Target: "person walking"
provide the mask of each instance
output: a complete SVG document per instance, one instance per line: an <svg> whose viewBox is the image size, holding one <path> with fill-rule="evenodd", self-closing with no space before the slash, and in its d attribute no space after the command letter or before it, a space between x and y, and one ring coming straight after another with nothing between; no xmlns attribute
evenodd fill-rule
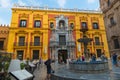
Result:
<svg viewBox="0 0 120 80"><path fill-rule="evenodd" d="M97 55L93 54L91 59L93 59L90 61L96 61L96 56Z"/></svg>
<svg viewBox="0 0 120 80"><path fill-rule="evenodd" d="M46 61L45 60L45 64L47 69L47 79L45 80L50 80L52 69L51 65L52 61L50 58Z"/></svg>
<svg viewBox="0 0 120 80"><path fill-rule="evenodd" d="M114 64L117 68L118 66L117 54L115 53L113 53L112 58L113 66Z"/></svg>
<svg viewBox="0 0 120 80"><path fill-rule="evenodd" d="M104 61L102 62L107 61L107 58L103 52L100 58L101 58L101 61Z"/></svg>
<svg viewBox="0 0 120 80"><path fill-rule="evenodd" d="M85 61L85 58L83 54L82 53L81 59L82 57L82 61Z"/></svg>
<svg viewBox="0 0 120 80"><path fill-rule="evenodd" d="M39 70L42 66L42 59L40 57L38 64L38 68Z"/></svg>

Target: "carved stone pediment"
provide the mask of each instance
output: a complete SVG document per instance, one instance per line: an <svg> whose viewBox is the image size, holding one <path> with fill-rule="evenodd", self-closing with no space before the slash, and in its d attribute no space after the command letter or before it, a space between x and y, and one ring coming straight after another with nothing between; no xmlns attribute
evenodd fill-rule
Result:
<svg viewBox="0 0 120 80"><path fill-rule="evenodd" d="M24 14L20 14L20 18L28 18L30 16L28 14L22 13Z"/></svg>
<svg viewBox="0 0 120 80"><path fill-rule="evenodd" d="M91 17L91 20L94 21L98 21L98 18L96 17Z"/></svg>
<svg viewBox="0 0 120 80"><path fill-rule="evenodd" d="M94 34L96 35L100 35L100 32L95 32Z"/></svg>
<svg viewBox="0 0 120 80"><path fill-rule="evenodd" d="M16 33L19 34L27 34L27 32L23 30L20 30Z"/></svg>
<svg viewBox="0 0 120 80"><path fill-rule="evenodd" d="M115 35L111 36L111 39L114 39L120 37L118 36Z"/></svg>
<svg viewBox="0 0 120 80"><path fill-rule="evenodd" d="M42 32L40 31L35 31L31 34L42 34Z"/></svg>
<svg viewBox="0 0 120 80"><path fill-rule="evenodd" d="M33 18L41 18L43 17L39 14L35 14L34 13Z"/></svg>
<svg viewBox="0 0 120 80"><path fill-rule="evenodd" d="M81 19L79 20L86 21L87 21L87 17L83 16L79 18Z"/></svg>

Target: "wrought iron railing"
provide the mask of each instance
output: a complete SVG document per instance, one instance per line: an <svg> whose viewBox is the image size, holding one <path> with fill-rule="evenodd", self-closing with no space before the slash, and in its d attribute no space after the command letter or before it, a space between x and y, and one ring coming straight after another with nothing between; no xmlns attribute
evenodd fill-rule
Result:
<svg viewBox="0 0 120 80"><path fill-rule="evenodd" d="M103 46L105 44L102 42L94 42L92 43L96 46Z"/></svg>
<svg viewBox="0 0 120 80"><path fill-rule="evenodd" d="M27 46L29 44L26 42L14 42L14 46Z"/></svg>
<svg viewBox="0 0 120 80"><path fill-rule="evenodd" d="M50 45L51 47L54 46L75 46L75 41L70 41L66 42L62 41L61 42L55 41L50 41Z"/></svg>
<svg viewBox="0 0 120 80"><path fill-rule="evenodd" d="M30 46L42 46L44 44L41 42L30 42Z"/></svg>

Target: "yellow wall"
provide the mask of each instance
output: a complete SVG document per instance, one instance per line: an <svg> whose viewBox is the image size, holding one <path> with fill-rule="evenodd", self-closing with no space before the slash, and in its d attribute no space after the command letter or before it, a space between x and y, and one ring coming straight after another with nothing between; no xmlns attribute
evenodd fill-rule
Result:
<svg viewBox="0 0 120 80"><path fill-rule="evenodd" d="M80 22L87 22L88 27L89 31L87 33L88 37L93 38L93 40L95 36L101 37L100 38L101 42L104 42L104 46L101 46L95 47L92 42L92 46L88 46L88 49L89 47L91 53L96 53L96 49L102 49L102 53L104 51L106 56L109 57L109 53L107 41L106 35L105 28L103 20L103 15L100 13L91 13L85 12L87 13L77 12L66 12L58 11L40 10L35 10L23 9L13 8L12 10L12 14L10 30L8 42L8 52L13 52L14 54L13 58L17 58L17 50L24 50L24 54L23 58L25 59L28 58L32 59L33 54L32 51L33 50L40 50L40 53L39 58L42 57L43 59L47 59L48 58L48 54L46 53L50 52L48 50L49 47L48 46L49 30L50 32L49 23L50 21L55 23L55 17L53 17L49 18L49 15L57 16L61 15L68 16L72 16L75 18L68 18L71 20L68 22L74 22L75 26L74 30L76 35L76 44L77 56L81 55L83 52L83 48L82 46L81 51L78 51L78 44L81 44L77 42L78 39L82 37L82 33L80 32L81 26ZM26 47L17 47L13 45L16 40L18 42L18 36L21 36L19 35L25 36L26 40L27 44L28 43ZM30 42L32 41L33 43L33 38L35 35L39 35L40 36L40 40L43 44L42 46L36 47L31 47ZM27 20L28 23L26 28L21 28L17 25L19 25L19 20L20 20L23 19ZM42 22L42 27L40 28L33 28L34 20L41 20ZM92 29L92 22L98 22L100 30L96 30ZM15 37L15 33L16 35L17 37ZM45 51L46 49L47 51L47 52ZM31 38L32 36L32 39ZM94 43L94 40L93 41Z"/></svg>

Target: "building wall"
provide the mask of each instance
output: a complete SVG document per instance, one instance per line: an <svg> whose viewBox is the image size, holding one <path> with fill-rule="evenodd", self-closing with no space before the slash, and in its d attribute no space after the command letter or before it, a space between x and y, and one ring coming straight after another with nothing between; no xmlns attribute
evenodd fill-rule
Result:
<svg viewBox="0 0 120 80"><path fill-rule="evenodd" d="M50 22L53 22L56 28L55 21L56 23L55 18L56 17L60 15L63 15L69 18L68 24L73 23L75 25L73 30L74 32L74 36L76 44L76 50L74 54L76 54L76 58L82 54L83 52L83 45L77 41L80 38L82 38L82 32L80 32L81 26L81 22L87 22L88 28L89 29L87 33L87 34L89 38L93 38L92 44L90 45L88 45L88 50L89 48L90 53L95 53L96 55L96 49L101 49L102 51L100 52L104 52L107 57L109 57L109 53L106 36L105 28L104 24L103 17L102 13L86 12L82 12L64 11L51 10L47 9L46 10L38 9L40 10L35 9L21 8L13 7L12 10L12 16L10 30L8 44L8 52L13 52L14 54L13 58L17 58L17 50L22 50L24 51L23 58L24 59L30 58L31 60L33 57L33 51L31 50L40 50L39 58L42 57L43 59L47 59L49 57L50 53L49 45L50 35L50 30L51 32L50 26ZM33 42L34 36L36 35L40 36L40 41L41 41L43 45L39 46L32 46L31 47L30 42ZM25 46L16 46L15 43L16 45L19 39L19 36L25 36L25 42L27 42L27 45ZM20 28L19 24L21 19L27 20L27 27L25 28ZM34 28L34 20L40 20L41 22L41 27L39 28ZM94 39L95 37L99 37L100 39L101 45L98 46L94 45L95 40ZM92 23L94 22L98 23L99 27L99 29L93 29L92 27ZM103 43L105 45L102 45L102 41Z"/></svg>
<svg viewBox="0 0 120 80"><path fill-rule="evenodd" d="M107 5L103 7L102 3L101 5L100 4L101 8L101 9L103 12L105 25L107 34L108 43L111 55L114 51L115 52L119 54L120 52L120 31L119 33L120 27L120 22L119 24L120 20L120 1L118 0L107 0L107 1L102 0L100 1L104 4L105 4ZM119 47L115 48L115 44L114 40L117 39L118 39L118 44L117 42L118 46ZM108 4L107 6L108 1L111 1L110 2L109 6ZM112 22L111 23L110 19L113 18Z"/></svg>
<svg viewBox="0 0 120 80"><path fill-rule="evenodd" d="M0 28L0 42L4 41L3 42L3 48L1 49L0 50L6 51L7 49L7 45L9 32L9 25L2 25L1 23ZM2 47L2 42L1 45Z"/></svg>

